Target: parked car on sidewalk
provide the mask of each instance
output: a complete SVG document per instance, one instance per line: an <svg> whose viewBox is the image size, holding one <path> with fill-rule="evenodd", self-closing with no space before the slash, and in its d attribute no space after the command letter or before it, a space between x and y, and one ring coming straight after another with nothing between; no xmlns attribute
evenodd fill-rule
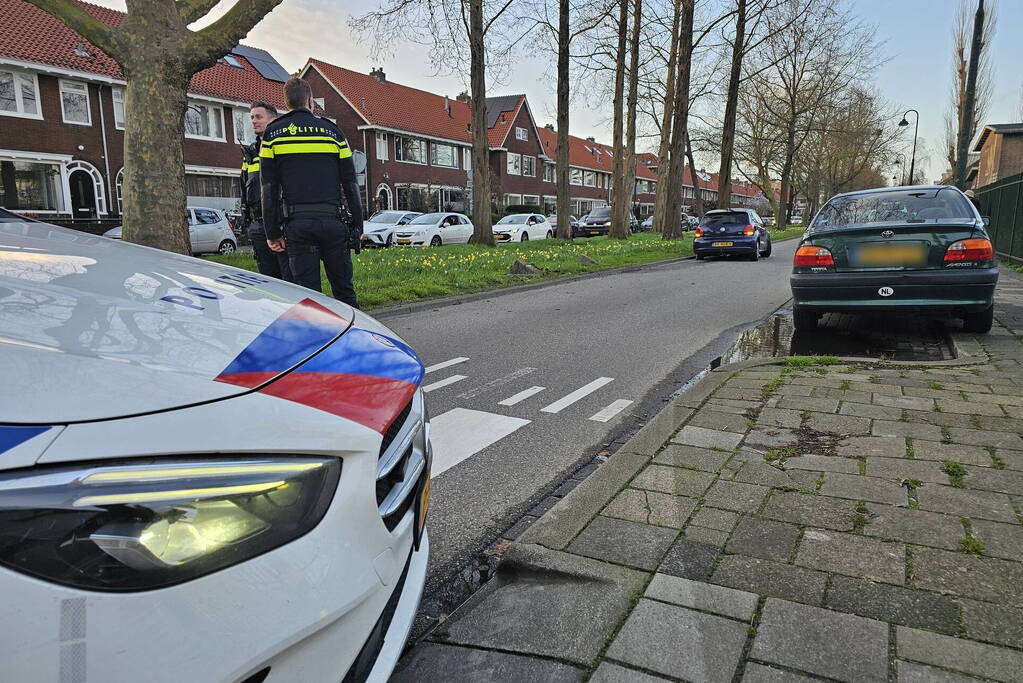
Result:
<svg viewBox="0 0 1023 683"><path fill-rule="evenodd" d="M416 216L401 229L394 232L394 243L403 246L425 246L438 247L444 244L466 244L472 236L473 225L468 216L460 213L425 213L420 216Z"/></svg>
<svg viewBox="0 0 1023 683"><path fill-rule="evenodd" d="M429 546L425 525L432 457L420 359L397 335L361 311L301 287L238 269L23 219L0 209L0 288L3 392L0 401L0 583L3 679L10 681L84 680L85 665L92 681L387 681L411 629L425 581Z"/></svg>
<svg viewBox="0 0 1023 683"><path fill-rule="evenodd" d="M743 255L754 261L762 257L769 257L772 252L772 244L770 234L759 215L753 209L724 209L708 211L695 230L693 248L697 260L712 256Z"/></svg>
<svg viewBox="0 0 1023 683"><path fill-rule="evenodd" d="M496 242L523 241L554 238L554 229L544 216L537 214L511 214L502 218L491 227Z"/></svg>
<svg viewBox="0 0 1023 683"><path fill-rule="evenodd" d="M611 206L604 206L592 209L588 215L579 221L579 226L574 235L575 236L587 236L608 235L611 224ZM640 227L639 221L630 212L629 217L629 226L630 232L638 232Z"/></svg>
<svg viewBox="0 0 1023 683"><path fill-rule="evenodd" d="M238 246L237 237L223 211L201 207L190 207L186 210L192 254L217 253L226 254L236 252ZM103 233L104 237L120 240L122 235L122 226L117 226Z"/></svg>
<svg viewBox="0 0 1023 683"><path fill-rule="evenodd" d="M373 247L389 247L393 245L394 235L395 230L407 224L413 219L421 215L421 212L403 211L389 211L377 212L364 222L364 232L362 238L363 245Z"/></svg>
<svg viewBox="0 0 1023 683"><path fill-rule="evenodd" d="M813 219L795 254L791 284L794 301L794 322L797 329L815 328L821 314L833 311L900 311L961 317L965 330L984 334L992 327L994 294L998 276L994 249L986 230L988 222L960 190L949 186L911 186L873 189L838 195L830 199Z"/></svg>
<svg viewBox="0 0 1023 683"><path fill-rule="evenodd" d="M571 215L569 217L569 224L573 234L578 229L579 219ZM558 222L558 218L556 214L552 214L546 217L553 228L556 235Z"/></svg>

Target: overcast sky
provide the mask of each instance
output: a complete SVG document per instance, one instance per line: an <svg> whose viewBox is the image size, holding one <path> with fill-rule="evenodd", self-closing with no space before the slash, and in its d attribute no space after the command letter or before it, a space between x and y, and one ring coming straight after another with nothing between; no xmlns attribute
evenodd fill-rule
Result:
<svg viewBox="0 0 1023 683"><path fill-rule="evenodd" d="M875 85L883 96L900 106L920 110L920 134L934 158L927 171L936 177L943 169L939 147L951 78L951 30L958 0L846 0L862 17L876 23L888 61L879 71ZM286 0L257 26L243 42L269 51L291 72L301 67L308 57L316 57L363 73L382 65L389 80L453 97L468 87L467 77L433 74L427 48L410 44L395 46L395 54L387 59L371 59L369 45L352 41L347 22L352 13L363 13L374 6L374 0ZM1018 112L1023 84L1023 42L1019 33L1023 25L1023 0L988 0L997 7L998 21L992 47L995 75L995 94L987 124L1019 120ZM526 93L539 126L554 120L554 78L543 60L523 58L503 83L488 85L490 95ZM607 123L612 103L596 109L579 100L572 111L572 133L611 142ZM124 10L124 0L92 0L107 6ZM218 10L233 4L233 0L224 0Z"/></svg>

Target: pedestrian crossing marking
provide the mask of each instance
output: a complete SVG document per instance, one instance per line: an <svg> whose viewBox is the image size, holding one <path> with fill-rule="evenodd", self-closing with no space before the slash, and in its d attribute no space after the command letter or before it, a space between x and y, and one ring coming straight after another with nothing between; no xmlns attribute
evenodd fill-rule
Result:
<svg viewBox="0 0 1023 683"><path fill-rule="evenodd" d="M442 380L423 386L422 389L425 394L463 380L467 378L467 376L461 375L453 375Z"/></svg>
<svg viewBox="0 0 1023 683"><path fill-rule="evenodd" d="M470 360L466 357L458 357L426 367L424 372L428 374L429 373L459 364Z"/></svg>
<svg viewBox="0 0 1023 683"><path fill-rule="evenodd" d="M620 413L620 412L633 403L632 400L619 399L613 402L589 418L589 420L600 422L607 422Z"/></svg>
<svg viewBox="0 0 1023 683"><path fill-rule="evenodd" d="M545 390L545 387L539 386L533 386L499 402L498 405L505 406L512 406L532 396Z"/></svg>
<svg viewBox="0 0 1023 683"><path fill-rule="evenodd" d="M431 476L435 477L528 424L528 420L497 414L463 408L455 408L432 418L430 436L434 455Z"/></svg>
<svg viewBox="0 0 1023 683"><path fill-rule="evenodd" d="M556 413L573 404L614 380L614 378L606 377L601 377L584 386L545 407L541 409L541 412Z"/></svg>
<svg viewBox="0 0 1023 683"><path fill-rule="evenodd" d="M524 367L502 377L493 380L475 388L462 393L457 397L463 399L470 399L487 392L495 388L511 382L534 372L538 368Z"/></svg>

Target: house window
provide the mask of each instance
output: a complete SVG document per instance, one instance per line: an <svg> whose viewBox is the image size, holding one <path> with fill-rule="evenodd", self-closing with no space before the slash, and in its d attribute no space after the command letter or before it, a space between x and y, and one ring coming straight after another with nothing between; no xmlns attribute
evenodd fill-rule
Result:
<svg viewBox="0 0 1023 683"><path fill-rule="evenodd" d="M584 171L584 185L588 187L596 187L596 173L591 171Z"/></svg>
<svg viewBox="0 0 1023 683"><path fill-rule="evenodd" d="M423 140L400 136L395 136L395 160L407 163L426 164L426 142Z"/></svg>
<svg viewBox="0 0 1023 683"><path fill-rule="evenodd" d="M387 161L389 158L387 140L387 134L378 132L376 135L376 156L378 160Z"/></svg>
<svg viewBox="0 0 1023 683"><path fill-rule="evenodd" d="M555 182L555 166L550 164L545 164L543 178L544 182L548 182L551 183Z"/></svg>
<svg viewBox="0 0 1023 683"><path fill-rule="evenodd" d="M113 109L115 128L119 130L124 130L125 126L125 114L124 93L123 89L116 88L112 90Z"/></svg>
<svg viewBox="0 0 1023 683"><path fill-rule="evenodd" d="M457 151L455 147L451 145L436 143L431 143L431 165L452 168L457 168Z"/></svg>
<svg viewBox="0 0 1023 683"><path fill-rule="evenodd" d="M583 173L581 169L571 168L570 171L570 185L583 185Z"/></svg>
<svg viewBox="0 0 1023 683"><path fill-rule="evenodd" d="M60 79L59 84L64 122L79 125L91 125L91 116L88 87L85 83L64 80Z"/></svg>
<svg viewBox="0 0 1023 683"><path fill-rule="evenodd" d="M239 196L239 192L236 178L231 176L224 176L193 173L186 173L186 195L191 198L235 198Z"/></svg>
<svg viewBox="0 0 1023 683"><path fill-rule="evenodd" d="M521 162L522 158L520 154L510 153L507 153L507 173L510 175L521 175Z"/></svg>
<svg viewBox="0 0 1023 683"><path fill-rule="evenodd" d="M526 128L520 127L516 127L515 132L516 138L517 140L528 141L528 133Z"/></svg>
<svg viewBox="0 0 1023 683"><path fill-rule="evenodd" d="M8 159L0 159L0 176L6 180L0 184L0 205L11 210L61 212L65 211L61 167L56 163L39 162Z"/></svg>
<svg viewBox="0 0 1023 683"><path fill-rule="evenodd" d="M522 176L535 177L535 157L523 155L521 158L522 160Z"/></svg>
<svg viewBox="0 0 1023 683"><path fill-rule="evenodd" d="M18 116L33 118L42 118L39 106L39 91L37 79L35 75L5 70L0 70L0 115Z"/></svg>
<svg viewBox="0 0 1023 683"><path fill-rule="evenodd" d="M531 206L540 206L540 197L537 195L523 195L523 204Z"/></svg>
<svg viewBox="0 0 1023 683"><path fill-rule="evenodd" d="M235 140L237 143L247 145L255 142L256 137L248 111L239 109L233 110L233 119Z"/></svg>
<svg viewBox="0 0 1023 683"><path fill-rule="evenodd" d="M464 148L463 151L463 165L464 169L468 172L472 170L472 148Z"/></svg>
<svg viewBox="0 0 1023 683"><path fill-rule="evenodd" d="M505 202L506 206L517 206L522 204L522 196L517 194L505 194Z"/></svg>
<svg viewBox="0 0 1023 683"><path fill-rule="evenodd" d="M185 114L185 137L225 142L224 133L223 111L221 107L204 104L189 102Z"/></svg>

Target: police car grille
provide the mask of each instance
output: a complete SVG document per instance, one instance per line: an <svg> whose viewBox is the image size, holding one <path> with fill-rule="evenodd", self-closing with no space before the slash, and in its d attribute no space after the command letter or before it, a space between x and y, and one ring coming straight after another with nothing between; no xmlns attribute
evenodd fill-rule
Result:
<svg viewBox="0 0 1023 683"><path fill-rule="evenodd" d="M383 435L379 456L382 458L389 447L405 424L412 409L412 401L410 400L392 422Z"/></svg>
<svg viewBox="0 0 1023 683"><path fill-rule="evenodd" d="M403 409L384 433L378 460L375 493L379 511L386 526L390 532L399 524L413 504L425 469L427 460L425 428L423 422L423 408L414 397Z"/></svg>

